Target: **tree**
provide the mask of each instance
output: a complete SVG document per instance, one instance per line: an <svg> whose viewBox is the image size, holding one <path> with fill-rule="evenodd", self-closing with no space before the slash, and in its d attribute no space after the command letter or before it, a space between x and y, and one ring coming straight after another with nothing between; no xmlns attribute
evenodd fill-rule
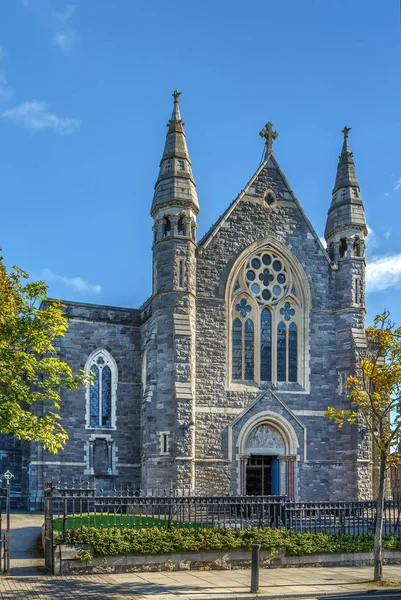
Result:
<svg viewBox="0 0 401 600"><path fill-rule="evenodd" d="M399 446L401 439L401 327L397 328L390 320L390 313L386 311L375 317L374 324L366 329L368 347L360 357L355 374L349 376L345 383L352 406L351 410L345 410L329 407L325 416L342 427L345 422L360 426L369 433L372 443L373 459L378 462L379 472L374 558L374 581L383 580L382 540L386 469L400 462Z"/></svg>
<svg viewBox="0 0 401 600"><path fill-rule="evenodd" d="M64 335L68 328L68 324L61 301L47 299L47 287L45 283L28 281L28 274L14 266L9 273L4 264L4 258L0 255L0 433L11 434L18 439L41 443L46 450L56 453L62 448L69 437L59 422L61 417L57 411L60 407L62 387L72 391L89 382L83 371L75 375L68 364L57 357L54 344L57 339Z"/></svg>

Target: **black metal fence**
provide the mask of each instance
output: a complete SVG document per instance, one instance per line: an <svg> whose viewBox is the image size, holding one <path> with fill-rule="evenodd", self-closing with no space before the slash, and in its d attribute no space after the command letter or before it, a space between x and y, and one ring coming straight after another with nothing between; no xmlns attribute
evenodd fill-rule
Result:
<svg viewBox="0 0 401 600"><path fill-rule="evenodd" d="M48 485L45 491L45 509L46 535L50 545L54 533L61 538L65 537L69 529L88 527L147 528L156 526L169 528L184 527L210 527L240 529L250 527L271 528L282 528L299 532L341 532L351 534L374 533L377 505L374 501L356 502L288 502L285 496L195 496L190 490L184 491L158 488L146 491L134 488L98 489L91 484L67 485ZM401 500L385 501L383 533L401 535Z"/></svg>

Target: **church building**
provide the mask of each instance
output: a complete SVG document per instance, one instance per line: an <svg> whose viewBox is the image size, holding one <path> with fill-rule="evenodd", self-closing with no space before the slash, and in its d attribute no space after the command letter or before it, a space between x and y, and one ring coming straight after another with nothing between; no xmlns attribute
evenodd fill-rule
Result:
<svg viewBox="0 0 401 600"><path fill-rule="evenodd" d="M197 216L203 205L198 197L179 104L179 92L175 91L173 109L150 210L153 221L153 287L151 295L138 310L65 301L70 330L59 341L58 354L74 368L93 373L94 385L73 392L63 391L62 422L70 437L64 451L54 456L35 444L26 449L22 474L30 508L42 505L45 481L94 481L104 487L135 485L145 490L174 487L201 495L284 494L294 500L355 500L372 498L371 447L357 427L345 426L341 429L323 416L328 406L350 407L343 385L366 345L365 328L365 238L367 231L364 210L349 143L349 128L342 129L344 138L330 203L327 193L328 218L325 233L326 251L284 175L272 150L276 134L270 121L260 133L266 147L263 160L240 193L202 239L197 239Z"/></svg>

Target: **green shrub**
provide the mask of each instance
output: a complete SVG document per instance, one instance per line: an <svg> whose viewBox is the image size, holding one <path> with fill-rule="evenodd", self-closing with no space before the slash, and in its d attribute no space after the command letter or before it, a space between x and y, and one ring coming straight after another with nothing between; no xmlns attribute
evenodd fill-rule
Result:
<svg viewBox="0 0 401 600"><path fill-rule="evenodd" d="M278 529L265 529L251 528L240 530L208 528L176 528L171 530L155 527L146 529L114 528L101 529L92 527L84 528L69 530L63 543L92 545L96 556L106 556L132 554L164 554L185 551L230 550L241 548L250 549L252 543L260 543L262 549L274 552L282 549L288 555L341 552L372 551L374 546L374 534L349 535L338 533L299 533ZM386 549L401 550L401 538L392 535L383 538L383 547Z"/></svg>

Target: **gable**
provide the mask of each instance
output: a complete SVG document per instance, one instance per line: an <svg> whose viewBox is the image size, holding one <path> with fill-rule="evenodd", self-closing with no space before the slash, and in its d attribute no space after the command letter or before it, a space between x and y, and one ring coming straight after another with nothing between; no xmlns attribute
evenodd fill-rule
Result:
<svg viewBox="0 0 401 600"><path fill-rule="evenodd" d="M240 205L246 203L251 203L272 209L265 214L268 220L269 215L268 212L277 214L277 208L281 207L290 208L298 212L305 229L314 239L328 262L331 263L328 255L319 238L308 219L283 173L272 152L269 152L261 165L242 191L217 221L199 242L199 246L205 250L221 229L228 226L228 222L233 212L241 209ZM273 204L269 205L269 199L273 199ZM273 193L272 197L269 196L271 190Z"/></svg>

